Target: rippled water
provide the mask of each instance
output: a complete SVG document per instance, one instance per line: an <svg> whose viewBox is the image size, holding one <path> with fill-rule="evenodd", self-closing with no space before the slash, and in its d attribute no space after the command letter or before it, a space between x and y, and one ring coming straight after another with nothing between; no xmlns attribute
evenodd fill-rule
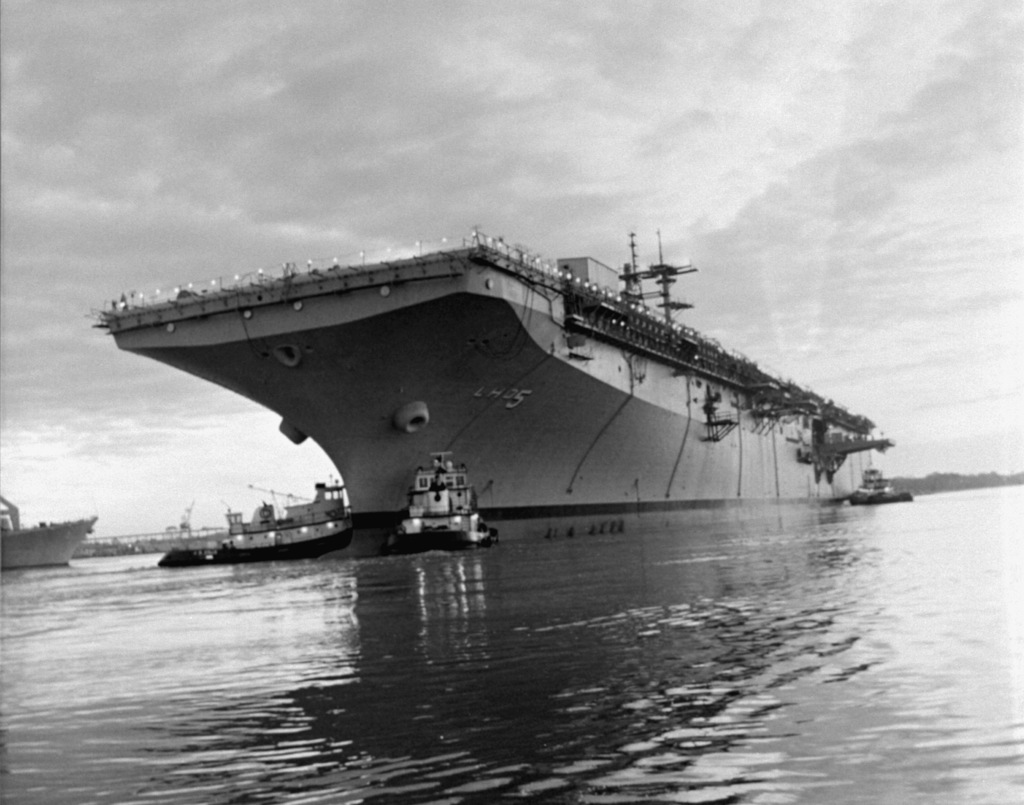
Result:
<svg viewBox="0 0 1024 805"><path fill-rule="evenodd" d="M704 529L700 534L605 535L529 545L504 544L478 553L169 570L155 567L156 555L75 561L70 568L3 573L1 787L5 803L465 803L513 801L564 803L1004 803L1024 801L1024 611L1024 489L923 496L910 505L835 509L814 522L781 527Z"/></svg>

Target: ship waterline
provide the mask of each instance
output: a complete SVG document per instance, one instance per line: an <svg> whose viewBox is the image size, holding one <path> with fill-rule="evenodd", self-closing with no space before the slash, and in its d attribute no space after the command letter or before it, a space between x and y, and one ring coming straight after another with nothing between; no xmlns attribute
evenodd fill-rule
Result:
<svg viewBox="0 0 1024 805"><path fill-rule="evenodd" d="M297 443L309 436L325 450L344 478L353 508L357 533L382 533L397 520L411 476L425 454L453 450L473 471L482 515L501 529L502 539L628 528L631 518L697 519L773 512L785 507L841 502L857 487L865 450L890 444L871 437L871 422L763 371L690 330L671 324L579 271L581 259L565 263L576 271L541 271L506 253L476 241L462 249L366 267L315 271L145 307L120 306L101 315L120 348L158 360L239 393L282 415L282 432Z"/></svg>

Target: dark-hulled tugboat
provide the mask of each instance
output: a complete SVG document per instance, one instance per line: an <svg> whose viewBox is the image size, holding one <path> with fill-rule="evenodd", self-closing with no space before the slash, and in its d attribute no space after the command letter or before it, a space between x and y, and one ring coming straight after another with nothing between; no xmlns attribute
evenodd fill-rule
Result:
<svg viewBox="0 0 1024 805"><path fill-rule="evenodd" d="M880 470L876 468L866 468L863 473L861 486L850 496L849 501L852 505L868 505L901 502L909 502L913 500L912 493L905 491L896 491L889 480L885 478Z"/></svg>
<svg viewBox="0 0 1024 805"><path fill-rule="evenodd" d="M347 547L353 537L352 518L344 488L341 484L316 483L315 499L285 507L283 517L278 517L273 505L264 504L256 509L250 522L243 524L241 513L228 511L227 516L229 528L226 537L219 540L205 540L200 544L190 544L172 549L157 562L160 567L171 567L314 558Z"/></svg>
<svg viewBox="0 0 1024 805"><path fill-rule="evenodd" d="M413 553L431 550L457 550L490 546L497 542L497 530L486 526L477 511L475 490L469 482L466 465L456 466L450 458L450 452L432 453L432 467L417 469L414 482L408 493L409 503L404 518L396 531L389 536L383 552L390 554Z"/></svg>

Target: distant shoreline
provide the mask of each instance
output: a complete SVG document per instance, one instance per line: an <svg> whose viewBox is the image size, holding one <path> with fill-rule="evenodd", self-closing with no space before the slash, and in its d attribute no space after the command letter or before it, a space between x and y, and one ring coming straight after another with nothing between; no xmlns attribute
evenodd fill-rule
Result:
<svg viewBox="0 0 1024 805"><path fill-rule="evenodd" d="M215 540L227 536L226 529L202 528L191 531L180 531L176 530L146 534L87 539L77 548L73 558L87 558L105 556L117 556L133 554L164 553L191 541L202 541Z"/></svg>
<svg viewBox="0 0 1024 805"><path fill-rule="evenodd" d="M915 495L924 495L936 493L1008 486L1024 485L1024 472L1010 475L991 473L968 475L953 473L932 473L922 478L908 477L895 477L891 479L893 486L902 491L908 491ZM178 533L160 533L155 534L86 540L76 551L74 558L165 552L183 541L186 535ZM217 537L226 533L219 529L200 529L193 537Z"/></svg>
<svg viewBox="0 0 1024 805"><path fill-rule="evenodd" d="M931 473L923 478L909 477L895 477L891 479L893 486L900 490L908 491L915 495L998 487L1024 485L1024 472L1008 475L991 472L971 475L952 473Z"/></svg>

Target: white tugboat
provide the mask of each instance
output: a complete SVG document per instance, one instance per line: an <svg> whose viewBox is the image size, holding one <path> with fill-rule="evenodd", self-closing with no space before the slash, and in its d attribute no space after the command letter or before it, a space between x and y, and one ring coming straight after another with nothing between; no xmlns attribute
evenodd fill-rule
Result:
<svg viewBox="0 0 1024 805"><path fill-rule="evenodd" d="M314 500L286 506L282 517L278 517L274 506L265 503L256 509L249 523L244 523L240 512L227 512L228 533L217 540L209 539L172 549L157 562L160 567L170 567L313 558L347 547L352 538L352 517L344 487L340 484L316 483Z"/></svg>
<svg viewBox="0 0 1024 805"><path fill-rule="evenodd" d="M870 467L864 470L861 485L849 498L850 505L867 505L900 502L909 502L913 500L912 493L905 491L897 491L879 469Z"/></svg>
<svg viewBox="0 0 1024 805"><path fill-rule="evenodd" d="M384 553L412 553L430 550L454 550L490 546L497 542L497 530L486 526L477 511L475 490L468 482L467 468L464 464L455 466L448 452L431 453L432 466L428 468L419 467L408 494L409 504L403 520L396 531L388 538Z"/></svg>

